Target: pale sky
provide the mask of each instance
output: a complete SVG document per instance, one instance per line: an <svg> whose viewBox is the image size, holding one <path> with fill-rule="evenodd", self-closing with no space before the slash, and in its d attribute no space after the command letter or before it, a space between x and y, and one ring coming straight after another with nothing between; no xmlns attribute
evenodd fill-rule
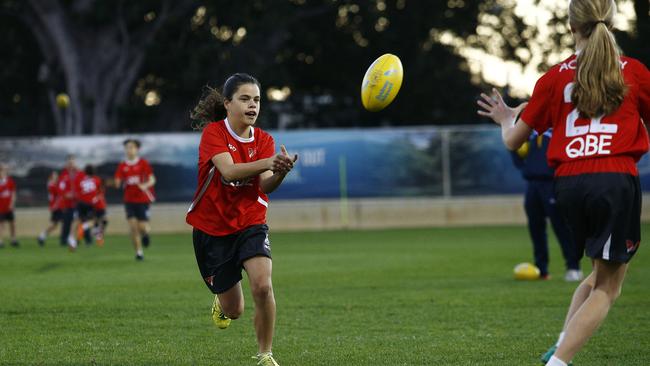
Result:
<svg viewBox="0 0 650 366"><path fill-rule="evenodd" d="M437 41L454 47L457 53L465 57L473 74L492 84L503 87L508 83L511 87L510 92L512 96L523 97L529 96L533 89L535 82L541 75L536 67L542 62L541 46L546 43L549 35L553 30L546 27L552 15L547 9L557 8L566 10L568 6L568 0L542 0L539 5L534 5L535 0L516 0L515 13L524 20L526 24L536 27L539 31L536 44L529 49L522 49L521 52L530 53L530 63L524 67L516 62L505 62L498 57L490 54L483 50L464 46L464 40L449 32L431 33ZM624 0L619 2L619 13L615 20L615 28L624 31L630 30L635 19L635 14L632 0ZM550 63L557 63L573 53L573 49L566 49L560 54L553 54ZM479 27L476 32L483 32L487 35L494 31L487 27ZM501 3L513 4L514 0L500 0ZM490 24L489 16L485 16L481 21Z"/></svg>

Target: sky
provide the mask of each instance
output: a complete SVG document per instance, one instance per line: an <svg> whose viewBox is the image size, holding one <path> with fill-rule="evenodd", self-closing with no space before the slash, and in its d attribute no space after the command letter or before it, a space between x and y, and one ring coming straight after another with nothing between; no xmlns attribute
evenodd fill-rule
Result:
<svg viewBox="0 0 650 366"><path fill-rule="evenodd" d="M473 74L492 84L502 87L509 84L511 96L523 98L530 96L536 81L541 75L537 68L542 61L541 48L534 47L522 52L530 52L531 62L523 68L519 63L505 61L497 56L486 53L485 51L463 45L464 41L457 38L453 35L441 33L438 37L439 42L454 46L459 54L466 58ZM539 5L535 5L535 0L516 0L515 13L519 16L528 24L536 27L539 31L538 44L542 46L552 30L547 25L552 16L548 9L556 8L568 9L568 0L542 0ZM618 14L615 20L615 26L618 30L627 31L632 28L635 18L635 14L632 0L624 0L619 2ZM551 63L555 64L569 56L575 50L566 48L562 53L552 55ZM515 0L501 0L505 3L511 3Z"/></svg>

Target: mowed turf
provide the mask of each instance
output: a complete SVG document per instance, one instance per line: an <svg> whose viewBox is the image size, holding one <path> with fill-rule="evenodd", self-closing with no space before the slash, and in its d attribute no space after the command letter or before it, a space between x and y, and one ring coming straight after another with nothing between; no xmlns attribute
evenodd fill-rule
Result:
<svg viewBox="0 0 650 366"><path fill-rule="evenodd" d="M552 281L516 282L511 278L514 264L531 260L531 249L525 227L458 228L284 233L271 233L274 258L274 283L278 312L274 352L281 365L539 365L538 357L556 338L575 284L564 283L562 261L557 244L552 240ZM0 251L0 365L254 365L250 357L257 352L252 324L253 308L246 281L246 312L226 330L218 330L210 320L211 295L197 272L190 235L154 235L152 247L145 253L145 261L137 264L126 236L110 236L105 247L82 247L72 254L51 240L41 249L33 240L24 238L19 249L7 247ZM602 327L575 360L575 365L650 365L650 256L643 244L629 271L623 294ZM643 226L645 239L649 236L650 226Z"/></svg>

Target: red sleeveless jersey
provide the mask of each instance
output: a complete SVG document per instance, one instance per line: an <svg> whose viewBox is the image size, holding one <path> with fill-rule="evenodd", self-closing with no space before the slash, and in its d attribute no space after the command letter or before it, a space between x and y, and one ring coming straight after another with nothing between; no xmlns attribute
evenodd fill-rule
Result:
<svg viewBox="0 0 650 366"><path fill-rule="evenodd" d="M207 125L203 131L199 147L198 178L199 184L186 219L187 223L200 230L212 236L223 236L235 233L253 225L265 223L268 198L260 189L258 176L241 181L230 182L225 180L213 164L211 159L221 153L230 153L234 163L247 163L273 156L275 152L274 142L271 135L258 128L252 128L252 138L242 138L236 135L226 120L221 120Z"/></svg>
<svg viewBox="0 0 650 366"><path fill-rule="evenodd" d="M620 64L628 90L620 107L611 114L590 119L581 117L579 112L571 102L571 93L573 89L577 59L574 55L563 62L553 67L538 80L528 105L521 115L521 120L540 133L553 127L553 133L548 150L547 158L550 165L556 168L555 176L567 176L587 173L610 172L638 175L636 163L649 148L648 134L644 123L650 122L650 71L636 59L621 56Z"/></svg>

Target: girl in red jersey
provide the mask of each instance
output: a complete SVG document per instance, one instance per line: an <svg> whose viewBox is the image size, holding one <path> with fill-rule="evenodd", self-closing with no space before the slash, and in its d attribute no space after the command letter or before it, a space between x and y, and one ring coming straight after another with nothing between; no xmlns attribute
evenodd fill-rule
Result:
<svg viewBox="0 0 650 366"><path fill-rule="evenodd" d="M255 306L255 318L254 322L258 345L257 365L278 366L271 353L276 309L271 277L272 270L271 249L266 222L267 194L279 187L288 172L293 168L297 155L290 157L283 145L280 154L275 154L274 140L267 132L254 127L260 108L260 83L250 75L238 73L226 79L222 93L210 88L191 114L191 118L198 122L198 128L203 130L199 147L199 185L187 215L187 222L194 227L193 240L196 258L201 275L208 287L215 295L212 312L213 321L221 329L228 327L230 320L238 318L244 310L244 299L241 286L243 268L247 273Z"/></svg>
<svg viewBox="0 0 650 366"><path fill-rule="evenodd" d="M99 187L98 192L96 198L93 203L94 219L94 226L93 231L96 242L98 246L104 246L104 235L108 222L106 214L106 207L107 205L105 195L105 187L104 182L99 176L94 176L98 179Z"/></svg>
<svg viewBox="0 0 650 366"><path fill-rule="evenodd" d="M77 240L84 238L87 245L92 244L91 228L94 221L94 205L97 201L101 184L100 178L95 175L95 168L91 165L84 166L84 172L77 175L74 184L75 194L78 200L77 205Z"/></svg>
<svg viewBox="0 0 650 366"><path fill-rule="evenodd" d="M19 246L16 236L15 220L14 211L16 199L16 186L14 181L8 174L8 167L4 164L0 164L0 248L4 247L3 237L4 223L7 222L9 227L11 245L15 247Z"/></svg>
<svg viewBox="0 0 650 366"><path fill-rule="evenodd" d="M560 339L542 358L546 365L565 366L583 346L603 321L612 305L619 295L629 262L639 247L640 233L641 194L636 163L648 149L648 136L644 122L650 121L650 71L638 60L621 56L612 31L612 24L616 9L615 0L571 0L569 7L569 21L576 43L576 54L552 68L538 80L529 103L513 108L508 107L495 89L493 98L483 94L479 114L490 117L501 126L504 143L511 150L517 149L526 139L532 129L542 132L552 127L554 131L548 151L549 164L555 167L555 187L558 207L571 228L580 257L585 252L593 261L593 271L575 290ZM515 116L525 107L518 121Z"/></svg>
<svg viewBox="0 0 650 366"><path fill-rule="evenodd" d="M147 160L139 156L139 151L141 144L139 140L135 139L127 139L123 143L125 149L126 159L119 164L116 170L114 178L114 186L119 188L124 185L124 201L126 214L130 229L132 242L136 253L136 260L143 260L143 251L142 247L148 247L150 243L149 230L149 212L150 204L155 200L153 192L153 188L156 182L151 166Z"/></svg>
<svg viewBox="0 0 650 366"><path fill-rule="evenodd" d="M57 228L59 224L63 219L63 212L61 208L61 195L58 189L58 179L59 175L56 171L52 171L49 176L47 181L48 201L50 213L50 224L38 237L38 241L39 245L43 246L48 235Z"/></svg>
<svg viewBox="0 0 650 366"><path fill-rule="evenodd" d="M76 199L74 188L74 182L77 176L80 172L77 167L74 155L67 155L65 166L59 175L58 182L58 191L61 198L60 205L63 216L61 233L60 238L60 243L63 247L67 245L71 251L75 249L77 245L76 239L71 231L72 226L75 217Z"/></svg>

